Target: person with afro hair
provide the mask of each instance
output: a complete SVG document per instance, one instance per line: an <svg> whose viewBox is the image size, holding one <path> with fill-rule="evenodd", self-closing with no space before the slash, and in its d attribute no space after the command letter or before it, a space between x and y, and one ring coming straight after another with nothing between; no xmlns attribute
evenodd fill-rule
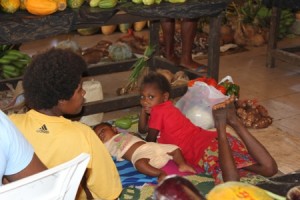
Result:
<svg viewBox="0 0 300 200"><path fill-rule="evenodd" d="M35 56L25 72L23 79L24 94L26 103L30 109L27 113L21 114L12 114L10 118L33 146L38 156L47 167L50 168L68 161L82 153L88 153L91 157L85 176L86 180L86 187L80 187L76 199L117 199L121 192L122 188L119 175L114 163L110 155L103 144L97 137L94 131L88 126L79 122L70 120L64 117L64 115L71 115L80 113L84 102L85 91L82 87L82 74L87 70L87 65L81 56L69 50L56 49L52 48Z"/></svg>

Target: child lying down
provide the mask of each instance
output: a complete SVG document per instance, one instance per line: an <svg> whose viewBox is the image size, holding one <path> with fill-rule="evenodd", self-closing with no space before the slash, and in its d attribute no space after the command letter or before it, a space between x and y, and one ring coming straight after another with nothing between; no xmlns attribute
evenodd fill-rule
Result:
<svg viewBox="0 0 300 200"><path fill-rule="evenodd" d="M178 166L178 170L181 172L187 172L196 173L195 169L191 165L187 164L182 155L181 151L178 147L174 145L164 144L160 144L153 142L147 142L129 133L119 133L115 127L108 123L103 122L99 124L94 127L94 131L95 131L97 135L105 145L111 155L116 157L117 161L121 161L124 159L131 161L132 163L139 172L147 175L152 176L158 177L159 183L167 175L161 168L166 165L169 160L173 159Z"/></svg>

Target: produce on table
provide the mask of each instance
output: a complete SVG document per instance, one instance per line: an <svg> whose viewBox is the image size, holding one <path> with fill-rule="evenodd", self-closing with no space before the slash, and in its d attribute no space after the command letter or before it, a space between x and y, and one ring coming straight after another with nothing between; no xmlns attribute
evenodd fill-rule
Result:
<svg viewBox="0 0 300 200"><path fill-rule="evenodd" d="M77 8L81 7L81 5L86 1L84 0L67 0L67 3L68 7L73 8Z"/></svg>
<svg viewBox="0 0 300 200"><path fill-rule="evenodd" d="M26 0L20 0L20 7L18 7L22 10L26 10L25 1Z"/></svg>
<svg viewBox="0 0 300 200"><path fill-rule="evenodd" d="M19 9L20 5L20 0L1 0L0 2L1 8L4 12L9 13L14 13Z"/></svg>
<svg viewBox="0 0 300 200"><path fill-rule="evenodd" d="M117 26L118 25L104 25L106 26L101 26L101 32L105 35L110 35L111 34L116 30Z"/></svg>
<svg viewBox="0 0 300 200"><path fill-rule="evenodd" d="M207 200L231 199L229 200L283 200L286 198L281 196L280 196L265 190L253 185L245 183L239 182L230 181L230 182L223 183L216 186L206 195Z"/></svg>
<svg viewBox="0 0 300 200"><path fill-rule="evenodd" d="M133 26L134 27L134 31L139 31L143 30L143 29L146 25L147 21L138 21L140 22L135 22Z"/></svg>
<svg viewBox="0 0 300 200"><path fill-rule="evenodd" d="M100 0L99 4L98 2L98 7L106 9L104 8L112 8L116 6L118 2L118 0Z"/></svg>
<svg viewBox="0 0 300 200"><path fill-rule="evenodd" d="M262 0L258 0L254 1L248 0L239 5L234 2L228 5L226 15L227 23L231 25L234 30L234 43L241 46L247 45L252 46L260 46L264 44L268 41L271 15L271 9L263 5ZM292 11L287 9L282 9L281 13L279 25L279 31L278 38L284 38L289 32L290 27L294 23L295 19L294 15Z"/></svg>
<svg viewBox="0 0 300 200"><path fill-rule="evenodd" d="M108 48L112 43L112 42L104 40L100 40L96 45L86 49L82 51L82 56L86 63L89 64L94 64L100 62L103 58L108 56L109 55Z"/></svg>
<svg viewBox="0 0 300 200"><path fill-rule="evenodd" d="M67 5L67 0L54 0L57 4L59 12L60 11L62 11L66 9Z"/></svg>
<svg viewBox="0 0 300 200"><path fill-rule="evenodd" d="M125 43L119 42L115 42L117 43L111 44L108 48L109 56L112 60L117 61L125 60L131 58L132 58L133 55L130 46Z"/></svg>
<svg viewBox="0 0 300 200"><path fill-rule="evenodd" d="M89 3L90 7L98 7L106 9L107 8L112 8L116 6L118 2L118 0L90 0Z"/></svg>
<svg viewBox="0 0 300 200"><path fill-rule="evenodd" d="M162 0L132 0L132 2L137 4L141 4L144 3L142 4L147 5L149 6L155 4L160 4ZM187 0L165 0L166 2L173 3L183 3Z"/></svg>
<svg viewBox="0 0 300 200"><path fill-rule="evenodd" d="M85 28L77 29L77 31L80 35L85 36L92 35L98 32L99 31L98 27L92 27L88 28Z"/></svg>
<svg viewBox="0 0 300 200"><path fill-rule="evenodd" d="M120 24L119 25L119 30L123 33L127 33L130 28L131 28L132 24L128 23L122 23Z"/></svg>
<svg viewBox="0 0 300 200"><path fill-rule="evenodd" d="M3 51L1 51L0 58L0 65L1 77L5 79L14 78L23 75L24 71L26 67L29 63L31 61L31 57L24 53L18 50L12 49L7 49ZM1 49L3 49L3 45L1 45Z"/></svg>
<svg viewBox="0 0 300 200"><path fill-rule="evenodd" d="M58 10L58 6L56 1L52 0L26 0L25 4L26 8L27 11L32 14L37 15L48 15L54 13Z"/></svg>
<svg viewBox="0 0 300 200"><path fill-rule="evenodd" d="M255 129L265 128L272 124L272 119L269 115L268 112L264 106L257 104L257 101L253 100L239 100L237 101L236 102L236 111L238 116L244 125L249 128L257 128Z"/></svg>

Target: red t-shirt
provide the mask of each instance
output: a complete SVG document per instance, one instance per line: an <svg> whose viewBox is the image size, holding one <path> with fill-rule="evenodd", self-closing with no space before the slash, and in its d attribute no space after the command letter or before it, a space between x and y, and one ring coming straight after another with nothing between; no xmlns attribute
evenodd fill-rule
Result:
<svg viewBox="0 0 300 200"><path fill-rule="evenodd" d="M208 131L196 126L186 117L182 113L179 109L175 107L171 101L168 101L161 104L154 106L151 111L148 126L150 128L158 130L160 132L157 141L164 144L174 144L179 146L185 158L190 164L197 165L199 161L203 155L204 151L208 146L212 140L217 137L217 132L213 131Z"/></svg>

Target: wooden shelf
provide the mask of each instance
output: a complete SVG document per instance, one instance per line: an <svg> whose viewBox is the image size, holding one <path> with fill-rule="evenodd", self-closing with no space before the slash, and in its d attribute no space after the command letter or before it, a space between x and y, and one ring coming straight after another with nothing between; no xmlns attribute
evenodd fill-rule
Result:
<svg viewBox="0 0 300 200"><path fill-rule="evenodd" d="M218 80L219 66L219 38L220 34L219 30L223 16L223 12L230 0L192 0L182 4L173 4L164 2L160 5L148 6L143 6L137 9L129 3L121 4L115 8L111 9L90 8L88 5L84 5L79 9L69 9L46 16L34 16L25 11L19 11L14 14L1 14L0 23L0 44L18 44L51 36L68 33L79 28L125 23L132 23L138 21L147 20L151 21L149 29L150 35L150 45L156 45L156 55L148 61L151 71L157 66L168 69L173 72L181 70L185 71L190 78L195 78L201 76L207 76L212 77ZM199 18L197 17L210 17L210 34L208 40L209 45L208 52L208 73L198 73L192 70L189 70L180 66L174 66L166 60L157 56L159 52L159 32L160 24L159 20L167 17L176 18ZM139 94L132 94L106 99L99 101L85 104L83 110L82 115L87 115L102 112L107 112L139 105ZM93 75L106 74L125 71L128 71L135 60L124 61L105 65L91 66L88 70L88 76ZM184 94L186 90L186 86L173 88L173 98ZM0 80L0 89L7 88L4 84L9 83L15 84L22 77L14 79Z"/></svg>

